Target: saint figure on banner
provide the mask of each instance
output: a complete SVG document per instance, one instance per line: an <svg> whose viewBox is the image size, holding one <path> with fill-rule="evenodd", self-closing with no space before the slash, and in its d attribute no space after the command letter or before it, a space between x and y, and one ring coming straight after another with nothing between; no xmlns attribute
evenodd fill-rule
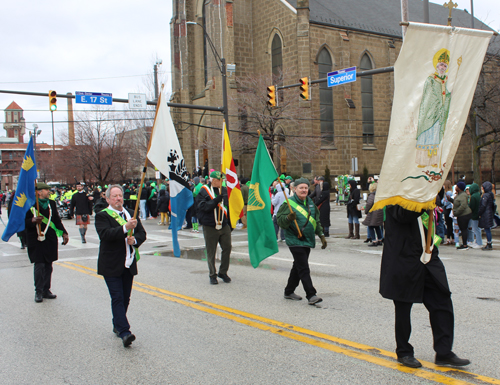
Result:
<svg viewBox="0 0 500 385"><path fill-rule="evenodd" d="M451 98L451 94L447 88L448 76L446 75L450 60L450 51L442 47L434 56L433 61L435 72L426 79L419 111L416 150L416 162L420 168L430 167L441 167L441 163L439 147L443 139L449 112Z"/></svg>

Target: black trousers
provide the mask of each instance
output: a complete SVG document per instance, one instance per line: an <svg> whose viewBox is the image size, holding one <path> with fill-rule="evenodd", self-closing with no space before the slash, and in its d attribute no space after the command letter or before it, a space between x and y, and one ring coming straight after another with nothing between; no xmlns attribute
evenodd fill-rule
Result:
<svg viewBox="0 0 500 385"><path fill-rule="evenodd" d="M230 264L230 256L232 248L231 231L230 225L226 224L219 231L214 227L206 225L203 226L204 239L206 244L207 262L209 270L209 277L217 277L217 270L215 264L215 260L217 245L218 243L221 248L221 261L219 269L219 274L227 274Z"/></svg>
<svg viewBox="0 0 500 385"><path fill-rule="evenodd" d="M440 358L446 358L451 355L454 335L454 315L452 302L450 293L443 292L438 286L430 273L426 269L423 303L429 312L430 320L434 343L434 349ZM395 319L396 352L398 357L414 356L414 351L413 347L409 342L411 331L411 310L413 303L397 301L394 301L395 307Z"/></svg>
<svg viewBox="0 0 500 385"><path fill-rule="evenodd" d="M472 214L468 214L464 216L457 217L457 222L461 232L462 237L463 245L467 245L468 235L468 225L470 220L472 216Z"/></svg>
<svg viewBox="0 0 500 385"><path fill-rule="evenodd" d="M48 263L44 262L35 262L34 265L34 279L35 291L38 293L42 293L50 290L51 284L51 276L53 269L52 262Z"/></svg>
<svg viewBox="0 0 500 385"><path fill-rule="evenodd" d="M125 268L121 276L117 277L110 277L104 276L104 279L108 288L111 299L111 304L113 319L113 326L118 330L120 338L130 334L130 326L126 315L130 301L130 297L133 283L133 276L128 268Z"/></svg>
<svg viewBox="0 0 500 385"><path fill-rule="evenodd" d="M311 248L307 247L289 247L294 260L290 273L287 285L284 292L285 295L289 295L293 293L301 281L307 297L309 299L317 293L315 288L314 288L310 274L310 270L308 260Z"/></svg>
<svg viewBox="0 0 500 385"><path fill-rule="evenodd" d="M446 226L446 234L448 238L453 240L454 235L453 234L453 219L449 216L452 210L451 207L450 209L446 209L444 210L444 214Z"/></svg>

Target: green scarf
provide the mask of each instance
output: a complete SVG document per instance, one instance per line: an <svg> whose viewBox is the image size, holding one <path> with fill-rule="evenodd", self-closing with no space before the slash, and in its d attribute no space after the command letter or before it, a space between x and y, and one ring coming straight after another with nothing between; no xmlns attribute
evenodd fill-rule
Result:
<svg viewBox="0 0 500 385"><path fill-rule="evenodd" d="M47 209L49 204L49 200L48 198L42 199L39 198L38 201L41 208L45 210L46 209Z"/></svg>

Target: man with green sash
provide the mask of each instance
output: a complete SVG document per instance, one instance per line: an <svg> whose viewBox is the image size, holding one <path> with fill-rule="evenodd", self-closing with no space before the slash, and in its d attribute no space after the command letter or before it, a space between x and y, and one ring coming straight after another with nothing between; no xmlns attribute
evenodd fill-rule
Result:
<svg viewBox="0 0 500 385"><path fill-rule="evenodd" d="M58 213L55 201L49 199L50 193L50 186L44 183L37 183L36 188L36 192L38 196L38 210L36 205L26 212L25 226L27 231L27 239L28 255L34 266L35 302L40 303L44 298L49 299L55 299L57 296L50 291L51 285L52 263L58 259L58 236L63 238L63 245L67 244L69 240L68 234L62 223Z"/></svg>
<svg viewBox="0 0 500 385"><path fill-rule="evenodd" d="M138 248L146 239L146 233L140 221L132 217L133 211L123 208L123 188L119 185L111 185L106 192L106 199L109 206L96 214L95 225L100 241L98 260L98 274L103 276L110 294L113 319L113 332L122 339L124 347L128 347L136 338L131 332L129 323L126 315L130 299L133 281L133 276L137 274L137 262L139 258Z"/></svg>
<svg viewBox="0 0 500 385"><path fill-rule="evenodd" d="M279 226L285 230L285 235L286 243L292 254L294 261L284 293L284 299L301 300L302 297L294 293L295 290L301 281L307 297L309 305L314 305L322 301L322 298L318 297L312 282L308 260L311 248L315 248L315 234L320 237L322 244L322 249L325 249L327 245L319 219L319 211L310 197L308 197L310 182L305 178L299 178L294 183L296 187L295 194L287 200L292 208L291 212L287 203L282 204L277 213L277 221Z"/></svg>

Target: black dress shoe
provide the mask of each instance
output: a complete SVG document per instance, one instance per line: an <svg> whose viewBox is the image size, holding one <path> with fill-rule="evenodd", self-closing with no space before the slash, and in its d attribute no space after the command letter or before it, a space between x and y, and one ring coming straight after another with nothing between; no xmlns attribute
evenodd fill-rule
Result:
<svg viewBox="0 0 500 385"><path fill-rule="evenodd" d="M413 368L418 368L422 367L422 364L412 356L407 356L403 357L398 357L397 361L404 365L405 366Z"/></svg>
<svg viewBox="0 0 500 385"><path fill-rule="evenodd" d="M136 338L134 334L129 334L122 337L123 342L123 346L126 347L130 346L131 344Z"/></svg>
<svg viewBox="0 0 500 385"><path fill-rule="evenodd" d="M54 294L49 290L46 290L48 291L43 292L43 298L52 299L54 299L58 296Z"/></svg>
<svg viewBox="0 0 500 385"><path fill-rule="evenodd" d="M216 276L211 276L210 279L210 283L211 285L215 285L218 284L218 281Z"/></svg>
<svg viewBox="0 0 500 385"><path fill-rule="evenodd" d="M231 282L231 278L226 274L220 274L219 272L218 277L219 277L224 281L222 282L229 283Z"/></svg>
<svg viewBox="0 0 500 385"><path fill-rule="evenodd" d="M43 302L43 296L41 292L36 292L35 295L35 302L39 303Z"/></svg>
<svg viewBox="0 0 500 385"><path fill-rule="evenodd" d="M465 366L470 364L470 360L466 359L462 359L457 356L455 355L457 354L451 353L454 354L450 357L446 358L439 357L437 354L435 360L435 364L441 366Z"/></svg>

